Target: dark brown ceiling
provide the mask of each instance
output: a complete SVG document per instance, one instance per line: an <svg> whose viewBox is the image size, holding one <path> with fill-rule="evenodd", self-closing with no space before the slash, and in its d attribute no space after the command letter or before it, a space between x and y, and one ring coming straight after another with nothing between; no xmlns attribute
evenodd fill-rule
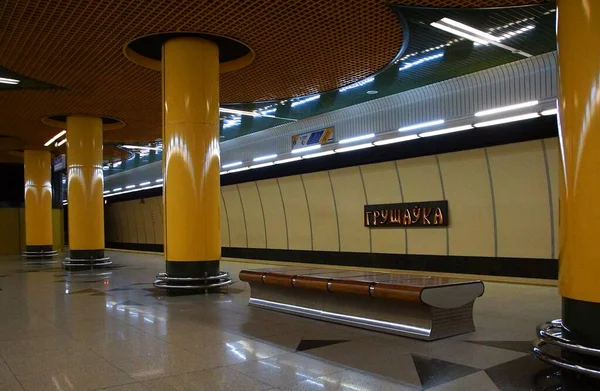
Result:
<svg viewBox="0 0 600 391"><path fill-rule="evenodd" d="M197 31L229 36L248 44L256 52L256 59L249 67L221 75L221 103L262 101L292 97L334 89L355 82L383 68L397 55L402 43L401 25L385 2L378 0L353 0L337 1L315 0L89 0L3 0L0 4L0 67L32 79L57 86L63 89L36 89L0 90L0 135L19 137L26 146L39 147L57 131L41 123L41 118L49 115L71 113L81 113L114 117L123 120L127 126L122 129L105 132L105 142L136 142L156 140L161 134L160 73L131 63L123 54L123 46L133 38L151 33L169 31ZM488 7L521 5L545 2L538 0L391 0L395 4L448 7Z"/></svg>

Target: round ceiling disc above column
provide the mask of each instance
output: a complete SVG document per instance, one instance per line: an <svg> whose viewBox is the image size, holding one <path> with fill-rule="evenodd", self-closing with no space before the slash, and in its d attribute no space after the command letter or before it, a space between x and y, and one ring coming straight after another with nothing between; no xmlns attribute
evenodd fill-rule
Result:
<svg viewBox="0 0 600 391"><path fill-rule="evenodd" d="M72 115L94 117L99 117L102 119L103 129L105 131L120 129L126 126L125 122L116 118L105 116L97 116L86 114L59 114L45 117L40 121L49 126L59 128L66 129L67 124L66 123L67 116Z"/></svg>
<svg viewBox="0 0 600 391"><path fill-rule="evenodd" d="M216 44L219 48L220 73L225 73L241 69L247 66L253 62L255 57L254 51L247 45L235 39L215 34L192 32L164 32L146 35L134 39L126 44L123 50L126 57L133 62L139 65L156 70L161 70L162 51L162 47L165 42L174 38L187 37L194 37L207 40Z"/></svg>

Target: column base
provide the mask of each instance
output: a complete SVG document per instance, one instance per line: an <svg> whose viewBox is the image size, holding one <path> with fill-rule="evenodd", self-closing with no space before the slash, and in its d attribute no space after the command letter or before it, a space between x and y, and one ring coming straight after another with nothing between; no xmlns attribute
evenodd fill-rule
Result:
<svg viewBox="0 0 600 391"><path fill-rule="evenodd" d="M62 263L63 267L67 269L72 268L93 268L104 267L108 266L112 264L111 258L104 256L104 249L100 250L70 250L69 257L66 257Z"/></svg>
<svg viewBox="0 0 600 391"><path fill-rule="evenodd" d="M166 260L166 272L158 274L153 284L156 288L165 289L172 293L183 292L187 292L192 293L196 291L204 291L208 289L220 288L231 284L232 282L229 273L219 271L219 261L170 261Z"/></svg>
<svg viewBox="0 0 600 391"><path fill-rule="evenodd" d="M52 258L57 256L58 252L53 249L52 245L27 245L25 249L22 254L22 257L29 259L34 259L41 260L46 259L51 262L57 262L52 260Z"/></svg>
<svg viewBox="0 0 600 391"><path fill-rule="evenodd" d="M600 349L571 338L561 319L557 319L540 325L537 329L537 338L533 341L532 348L532 353L534 357L544 362L562 369L595 379L600 381Z"/></svg>

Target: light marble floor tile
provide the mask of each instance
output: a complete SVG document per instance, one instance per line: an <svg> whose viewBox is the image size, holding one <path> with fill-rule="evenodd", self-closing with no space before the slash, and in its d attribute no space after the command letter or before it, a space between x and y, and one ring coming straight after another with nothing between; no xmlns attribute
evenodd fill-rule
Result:
<svg viewBox="0 0 600 391"><path fill-rule="evenodd" d="M341 366L335 365L322 360L315 359L307 356L295 353L291 353L285 355L234 365L227 367L275 387L285 386L294 384L302 380L318 378L320 376L327 375L344 370Z"/></svg>
<svg viewBox="0 0 600 391"><path fill-rule="evenodd" d="M49 371L39 371L25 375L18 376L18 380L26 391L34 391L79 390L83 391L99 389L114 386L135 382L132 378L118 369L106 362L89 365L81 366L65 366Z"/></svg>
<svg viewBox="0 0 600 391"><path fill-rule="evenodd" d="M105 364L105 360L101 357L88 349L82 348L63 351L48 351L39 353L18 355L12 355L5 358L7 364L11 371L18 376L26 374L51 371L69 367L89 365L101 365Z"/></svg>
<svg viewBox="0 0 600 391"><path fill-rule="evenodd" d="M138 381L146 380L210 368L216 365L212 362L187 351L183 350L169 352L168 354L157 354L114 360L113 364Z"/></svg>

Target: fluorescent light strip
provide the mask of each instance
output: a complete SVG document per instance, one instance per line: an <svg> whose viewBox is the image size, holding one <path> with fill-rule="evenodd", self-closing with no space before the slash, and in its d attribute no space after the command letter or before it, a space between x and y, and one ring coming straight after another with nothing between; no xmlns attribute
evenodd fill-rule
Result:
<svg viewBox="0 0 600 391"><path fill-rule="evenodd" d="M500 124L512 122L529 119L538 117L541 115L537 113L532 113L515 116L509 117L488 121L473 124L474 127L478 128Z"/></svg>
<svg viewBox="0 0 600 391"><path fill-rule="evenodd" d="M441 120L436 120L417 124L408 126L402 127L398 129L399 132L403 132L413 130L429 127L430 127L442 124L445 122L443 119L439 119Z"/></svg>
<svg viewBox="0 0 600 391"><path fill-rule="evenodd" d="M270 154L272 155L267 155L254 158L253 160L254 162L267 160L272 159L274 159L279 155L275 154Z"/></svg>
<svg viewBox="0 0 600 391"><path fill-rule="evenodd" d="M220 112L225 113L231 114L244 115L255 117L260 116L260 114L255 112L246 111L233 109L226 108L221 107L219 110Z"/></svg>
<svg viewBox="0 0 600 391"><path fill-rule="evenodd" d="M531 101L497 108L476 112L474 115L477 117L485 116L503 112L534 106L540 102L537 100Z"/></svg>
<svg viewBox="0 0 600 391"><path fill-rule="evenodd" d="M333 150L329 150L329 151L320 152L312 154L302 156L303 159L308 159L315 158L323 156L331 155L337 153Z"/></svg>
<svg viewBox="0 0 600 391"><path fill-rule="evenodd" d="M321 148L321 145L319 144L315 145L314 145L296 149L294 149L290 152L293 154L301 153L319 149Z"/></svg>
<svg viewBox="0 0 600 391"><path fill-rule="evenodd" d="M543 116L557 115L558 111L558 109L556 108L553 109L545 110L540 113Z"/></svg>
<svg viewBox="0 0 600 391"><path fill-rule="evenodd" d="M136 187L136 185L129 185L124 188L126 189L131 189Z"/></svg>
<svg viewBox="0 0 600 391"><path fill-rule="evenodd" d="M162 180L164 179L160 178L154 181L157 183L161 183L164 181Z"/></svg>
<svg viewBox="0 0 600 391"><path fill-rule="evenodd" d="M269 108L271 109L257 110L258 114L263 115L267 115L275 113L277 110L277 108Z"/></svg>
<svg viewBox="0 0 600 391"><path fill-rule="evenodd" d="M141 187L149 185L152 183L149 181L145 182L143 182L138 185L141 186L143 186Z"/></svg>
<svg viewBox="0 0 600 391"><path fill-rule="evenodd" d="M111 192L110 190L106 190L102 193L105 194L107 194Z"/></svg>
<svg viewBox="0 0 600 391"><path fill-rule="evenodd" d="M116 188L111 191L116 192L123 190L122 189L122 188Z"/></svg>
<svg viewBox="0 0 600 391"><path fill-rule="evenodd" d="M316 95L300 100L296 101L291 103L291 107L295 107L312 101L318 100L320 97L320 95Z"/></svg>
<svg viewBox="0 0 600 391"><path fill-rule="evenodd" d="M471 33L488 41L499 41L499 38L485 32L472 27L449 18L443 18L439 21L449 25L450 25Z"/></svg>
<svg viewBox="0 0 600 391"><path fill-rule="evenodd" d="M20 80L16 79L6 78L0 77L0 83L4 84L8 84L15 85L20 83Z"/></svg>
<svg viewBox="0 0 600 391"><path fill-rule="evenodd" d="M113 169L114 167L118 167L123 163L120 161L116 161L118 162L113 163Z"/></svg>
<svg viewBox="0 0 600 391"><path fill-rule="evenodd" d="M399 71L405 70L417 65L434 60L435 59L441 58L444 56L444 52L421 58L421 59L411 62L403 62L402 66L399 67Z"/></svg>
<svg viewBox="0 0 600 391"><path fill-rule="evenodd" d="M149 186L141 188L137 188L129 190L122 191L115 193L105 195L104 197L110 197L122 194L124 194L146 190L154 188L162 187L162 185L156 185L152 186Z"/></svg>
<svg viewBox="0 0 600 391"><path fill-rule="evenodd" d="M62 130L45 143L44 146L46 146L46 147L50 145L68 132L66 130Z"/></svg>
<svg viewBox="0 0 600 391"><path fill-rule="evenodd" d="M149 150L157 151L161 149L162 148L154 147L143 146L129 145L120 145L120 147L128 149L133 149L144 150L151 151Z"/></svg>
<svg viewBox="0 0 600 391"><path fill-rule="evenodd" d="M360 81L341 88L340 87L339 92L343 92L356 88L363 86L370 83L374 81L374 77L370 77L366 79Z"/></svg>
<svg viewBox="0 0 600 391"><path fill-rule="evenodd" d="M241 167L243 168L239 168L232 170L228 171L228 173L232 173L244 171L249 170L249 167Z"/></svg>
<svg viewBox="0 0 600 391"><path fill-rule="evenodd" d="M336 149L335 150L336 153L340 153L352 151L369 148L374 146L374 144L372 143L363 143L365 144L361 144L347 147Z"/></svg>
<svg viewBox="0 0 600 391"><path fill-rule="evenodd" d="M252 169L260 168L273 165L275 163L271 162L267 162L269 163L263 163L255 165L250 166L249 168Z"/></svg>
<svg viewBox="0 0 600 391"><path fill-rule="evenodd" d="M223 122L223 129L227 129L241 124L241 118L234 118L232 119L224 119Z"/></svg>
<svg viewBox="0 0 600 391"><path fill-rule="evenodd" d="M295 157L286 159L279 160L274 162L274 164L283 164L292 162L301 160L304 158L300 157Z"/></svg>
<svg viewBox="0 0 600 391"><path fill-rule="evenodd" d="M59 147L66 143L67 141L66 137L65 139L64 139L57 143L57 147Z"/></svg>
<svg viewBox="0 0 600 391"><path fill-rule="evenodd" d="M483 45L488 45L489 41L482 39L470 34L468 34L457 29L441 24L437 22L432 22L430 25L439 29L455 35L460 37L465 38Z"/></svg>
<svg viewBox="0 0 600 391"><path fill-rule="evenodd" d="M408 135L410 136L406 136L388 139L384 140L376 141L373 144L377 146L385 145L402 142L418 139L419 137L416 135Z"/></svg>
<svg viewBox="0 0 600 391"><path fill-rule="evenodd" d="M227 168L234 167L242 165L242 162L240 161L237 162L229 163L222 166L222 168Z"/></svg>
<svg viewBox="0 0 600 391"><path fill-rule="evenodd" d="M341 140L337 143L341 144L345 144L363 140L370 139L374 137L376 135L372 133L371 134L363 135L355 137L344 139Z"/></svg>
<svg viewBox="0 0 600 391"><path fill-rule="evenodd" d="M463 131L466 130L473 129L473 125L463 125L465 126L460 126L444 129L433 131L421 133L417 136L422 137L428 137L446 134Z"/></svg>

